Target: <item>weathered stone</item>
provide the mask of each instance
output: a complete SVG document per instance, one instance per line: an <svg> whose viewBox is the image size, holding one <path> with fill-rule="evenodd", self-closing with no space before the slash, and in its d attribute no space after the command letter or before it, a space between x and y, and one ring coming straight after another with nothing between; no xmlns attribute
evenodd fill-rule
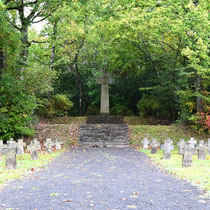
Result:
<svg viewBox="0 0 210 210"><path fill-rule="evenodd" d="M104 71L102 73L102 77L96 79L96 83L99 84L101 84L101 100L100 113L103 114L109 114L109 84L113 84L114 83L114 79L110 78L108 73Z"/></svg>
<svg viewBox="0 0 210 210"><path fill-rule="evenodd" d="M35 145L31 143L31 144L27 146L27 150L30 151L31 159L32 160L37 160L38 158L38 150L37 150Z"/></svg>
<svg viewBox="0 0 210 210"><path fill-rule="evenodd" d="M143 149L148 149L148 146L150 142L147 138L144 138L143 143Z"/></svg>
<svg viewBox="0 0 210 210"><path fill-rule="evenodd" d="M180 141L181 142L177 143L177 145L179 148L179 152L180 156L182 154L184 154L184 148L185 140L184 139L180 139Z"/></svg>
<svg viewBox="0 0 210 210"><path fill-rule="evenodd" d="M3 140L0 140L0 156L3 155L3 150L2 152L3 148L4 144L3 145Z"/></svg>
<svg viewBox="0 0 210 210"><path fill-rule="evenodd" d="M17 154L19 155L24 154L24 148L26 145L25 141L24 143L23 140L24 139L19 139L17 143L16 142L17 148Z"/></svg>
<svg viewBox="0 0 210 210"><path fill-rule="evenodd" d="M190 142L185 142L184 149L184 153L182 159L182 166L184 167L188 167L192 166L193 162L192 153L192 146Z"/></svg>
<svg viewBox="0 0 210 210"><path fill-rule="evenodd" d="M49 139L46 139L46 143L45 141L44 145L46 148L47 153L52 153L52 148L53 144L51 140L52 139L47 138Z"/></svg>
<svg viewBox="0 0 210 210"><path fill-rule="evenodd" d="M163 151L163 159L170 159L171 157L171 150L175 149L174 148L174 145L172 145L173 143L173 141L169 139L167 139L167 141L166 139L164 143L161 147L161 148Z"/></svg>
<svg viewBox="0 0 210 210"><path fill-rule="evenodd" d="M199 140L198 151L198 159L201 160L206 160L206 150L205 152L206 148L205 150L205 144L203 140L201 140L200 142Z"/></svg>
<svg viewBox="0 0 210 210"><path fill-rule="evenodd" d="M17 165L16 158L16 147L12 147L11 144L8 148L7 146L6 155L6 169L10 170L15 169L16 169Z"/></svg>
<svg viewBox="0 0 210 210"><path fill-rule="evenodd" d="M157 139L153 139L151 145L152 147L151 154L157 154L157 149L160 144L160 143L157 142Z"/></svg>
<svg viewBox="0 0 210 210"><path fill-rule="evenodd" d="M61 150L61 145L63 142L56 139L55 143L54 144L56 148L56 150Z"/></svg>
<svg viewBox="0 0 210 210"><path fill-rule="evenodd" d="M88 124L86 125L80 125L79 128L79 145L82 146L127 146L129 145L128 132L128 126L124 124L99 124L101 125L93 124Z"/></svg>
<svg viewBox="0 0 210 210"><path fill-rule="evenodd" d="M89 124L123 124L123 117L121 116L112 116L104 114L103 115L95 116L87 116L87 120L86 123Z"/></svg>
<svg viewBox="0 0 210 210"><path fill-rule="evenodd" d="M197 142L194 138L190 138L189 143L190 141L191 147L192 156L193 155L197 155Z"/></svg>
<svg viewBox="0 0 210 210"><path fill-rule="evenodd" d="M210 155L210 138L208 138L208 141L206 145L207 149L207 155Z"/></svg>
<svg viewBox="0 0 210 210"><path fill-rule="evenodd" d="M31 158L33 160L37 160L38 158L38 150L42 149L41 148L39 140L38 142L37 139L33 139L30 143L31 144L27 146L27 150L31 151L30 152Z"/></svg>

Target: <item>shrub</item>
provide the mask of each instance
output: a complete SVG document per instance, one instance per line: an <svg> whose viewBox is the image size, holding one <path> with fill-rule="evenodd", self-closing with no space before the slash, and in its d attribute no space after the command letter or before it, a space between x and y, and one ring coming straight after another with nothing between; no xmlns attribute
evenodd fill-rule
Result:
<svg viewBox="0 0 210 210"><path fill-rule="evenodd" d="M48 117L63 116L67 116L68 112L73 106L73 102L68 99L66 95L60 94L58 94L49 99L44 99L43 98L42 103L38 111L39 115L43 117Z"/></svg>
<svg viewBox="0 0 210 210"><path fill-rule="evenodd" d="M37 106L37 101L35 96L28 93L24 88L22 84L21 80L18 80L13 76L9 74L3 74L0 83L0 119L1 117L0 124L0 134L1 138L6 139L12 137L16 138L23 135L30 136L34 134L34 130L31 124L33 120L32 116Z"/></svg>
<svg viewBox="0 0 210 210"><path fill-rule="evenodd" d="M144 95L141 99L137 104L138 111L140 116L143 117L155 116L156 117L166 117L168 116L168 112L165 105L162 103L161 102L157 97L153 96Z"/></svg>
<svg viewBox="0 0 210 210"><path fill-rule="evenodd" d="M89 106L88 107L86 114L86 115L90 115L88 116L93 115L94 116L95 115L99 115L100 113L100 111L99 106L94 105L96 104L92 104Z"/></svg>
<svg viewBox="0 0 210 210"><path fill-rule="evenodd" d="M115 115L128 116L132 116L133 114L133 112L124 105L119 104L115 104L114 107L111 108L111 112L110 110L111 115Z"/></svg>

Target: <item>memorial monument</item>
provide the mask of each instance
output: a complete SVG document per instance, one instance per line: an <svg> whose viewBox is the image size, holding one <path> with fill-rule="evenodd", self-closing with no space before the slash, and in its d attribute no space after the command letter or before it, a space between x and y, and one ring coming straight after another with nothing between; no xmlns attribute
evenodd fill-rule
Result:
<svg viewBox="0 0 210 210"><path fill-rule="evenodd" d="M79 145L84 146L129 146L128 131L128 126L125 124L123 124L123 116L109 116L110 111L109 102L109 85L114 84L114 79L110 77L109 73L103 71L101 77L96 78L96 83L101 85L101 91L100 112L100 116L87 116L87 124L80 125L79 130Z"/></svg>

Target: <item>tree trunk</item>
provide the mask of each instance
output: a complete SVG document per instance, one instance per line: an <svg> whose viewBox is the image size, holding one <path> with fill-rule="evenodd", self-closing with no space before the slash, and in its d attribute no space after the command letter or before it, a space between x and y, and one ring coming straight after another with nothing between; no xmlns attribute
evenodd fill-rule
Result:
<svg viewBox="0 0 210 210"><path fill-rule="evenodd" d="M20 54L21 58L21 63L24 64L25 64L25 61L26 63L28 57L30 44L28 40L28 26L26 25L22 25L21 32L22 39L21 37L22 45L22 49Z"/></svg>
<svg viewBox="0 0 210 210"><path fill-rule="evenodd" d="M196 72L195 74L195 93L200 94L200 90L201 80L200 74L199 76ZM201 98L198 96L196 96L196 111L199 112L201 111Z"/></svg>
<svg viewBox="0 0 210 210"><path fill-rule="evenodd" d="M50 68L52 71L54 62L55 56L55 44L56 40L57 28L57 21L55 21L55 23L53 25L53 42L51 54L50 63Z"/></svg>

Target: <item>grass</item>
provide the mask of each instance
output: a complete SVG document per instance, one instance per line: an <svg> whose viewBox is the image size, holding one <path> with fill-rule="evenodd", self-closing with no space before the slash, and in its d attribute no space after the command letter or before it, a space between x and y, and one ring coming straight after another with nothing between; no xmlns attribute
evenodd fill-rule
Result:
<svg viewBox="0 0 210 210"><path fill-rule="evenodd" d="M159 150L158 149L158 154L151 154L151 150L146 150L140 149L138 150L142 152L149 156L151 160L161 168L164 169L170 173L174 174L176 177L190 181L193 184L206 191L206 197L209 197L210 195L210 155L207 155L207 160L198 160L197 156L195 154L193 157L193 165L194 166L185 168L186 167L182 167L182 156L178 154L178 150L176 149L172 151L171 152L171 159L167 160L162 159L163 155L163 151Z"/></svg>
<svg viewBox="0 0 210 210"><path fill-rule="evenodd" d="M179 141L182 138L186 140L189 140L191 136L198 140L208 140L206 139L210 136L208 135L199 135L194 132L186 127L183 126L173 125L166 126L162 125L129 125L131 143L135 145L140 145L143 138L147 137L148 139L157 138L157 140L163 143L166 138L171 138L174 142L175 143Z"/></svg>
<svg viewBox="0 0 210 210"><path fill-rule="evenodd" d="M207 156L207 160L197 160L197 156L193 156L193 167L183 168L182 165L182 156L178 154L177 146L175 150L171 151L171 160L166 160L162 159L163 155L163 151L158 150L158 154L151 154L150 150L146 150L140 149L140 151L144 153L150 157L152 161L156 164L161 168L164 169L170 173L174 174L178 178L187 180L196 185L207 192L204 197L210 197L210 155ZM132 145L138 148L142 145L141 140L146 137L150 140L153 138L157 138L158 141L162 143L168 138L172 139L175 145L182 137L186 141L193 137L197 140L207 140L209 137L209 135L199 135L195 133L191 130L184 126L172 125L167 126L161 125L129 125L129 134Z"/></svg>
<svg viewBox="0 0 210 210"><path fill-rule="evenodd" d="M48 154L44 152L40 154L39 152L39 159L37 160L31 160L30 158L30 154L25 154L17 156L17 169L13 170L7 170L5 165L5 156L1 156L0 159L0 185L4 184L9 181L15 179L19 179L33 172L42 169L40 168L45 168L45 165L61 154L62 150L58 151Z"/></svg>

